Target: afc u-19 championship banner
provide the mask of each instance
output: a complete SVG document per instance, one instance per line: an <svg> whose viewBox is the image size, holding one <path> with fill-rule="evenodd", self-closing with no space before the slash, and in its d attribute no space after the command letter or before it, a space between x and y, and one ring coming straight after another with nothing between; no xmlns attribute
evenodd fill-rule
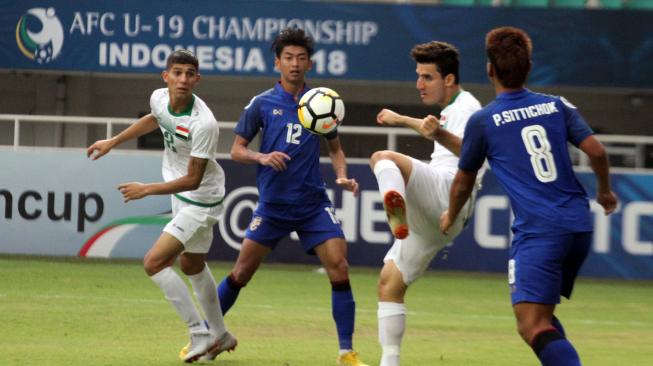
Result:
<svg viewBox="0 0 653 366"><path fill-rule="evenodd" d="M393 81L414 81L414 63L409 56L410 49L417 43L439 40L454 44L461 53L461 79L463 83L486 83L484 45L485 34L494 27L508 25L524 28L534 40L533 71L529 78L530 86L571 85L653 88L653 12L648 11L542 8L449 7L433 5L308 2L304 1L250 1L230 0L194 2L172 0L146 1L76 0L24 1L0 0L0 69L56 70L64 72L157 73L164 69L167 56L175 49L186 48L198 55L201 73L207 75L274 76L274 56L270 50L270 44L279 31L287 27L300 27L315 39L316 50L310 75L322 78Z"/></svg>
<svg viewBox="0 0 653 366"><path fill-rule="evenodd" d="M161 153L115 151L96 161L87 160L85 151L48 149L17 151L3 148L0 158L3 174L0 189L0 253L118 258L141 258L155 241L170 218L170 196L153 196L124 204L117 185L129 181L152 182L161 181ZM653 279L653 179L653 175L638 173L615 173L612 177L612 185L621 202L616 213L606 217L598 204L592 202L595 232L591 253L581 272L584 276L638 279ZM475 212L465 229L446 250L438 254L430 268L472 271L506 272L511 220L508 198L490 171L484 176L483 187L475 202ZM349 245L349 260L352 265L379 267L392 241L375 179L367 164L349 164L349 175L359 180L361 191L358 197L335 188L331 163L324 162L322 171ZM257 201L255 182L256 167L219 158L227 178L227 195L224 201L225 208L222 218L214 228L214 240L209 259L232 261L237 257L241 242ZM294 234L282 241L266 260L287 263L318 263L316 257L305 255ZM592 173L578 172L578 177L592 198L595 194L595 179Z"/></svg>

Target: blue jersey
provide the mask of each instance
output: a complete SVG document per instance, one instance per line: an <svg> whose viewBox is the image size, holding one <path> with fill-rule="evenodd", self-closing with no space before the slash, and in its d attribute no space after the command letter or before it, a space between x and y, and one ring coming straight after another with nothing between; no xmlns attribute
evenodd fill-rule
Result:
<svg viewBox="0 0 653 366"><path fill-rule="evenodd" d="M285 91L279 82L274 87L254 97L245 108L241 115L235 130L236 134L251 142L260 130L262 134L259 152L266 154L275 151L285 152L291 159L286 161L287 169L279 172L268 166L258 165L257 172L257 186L259 193L259 201L269 203L298 205L328 200L325 189L325 184L319 169L320 137L304 129L299 121L297 112L298 102L293 95ZM325 137L332 139L338 135L335 131ZM300 96L304 94L309 89L305 87Z"/></svg>
<svg viewBox="0 0 653 366"><path fill-rule="evenodd" d="M494 101L470 117L465 130L459 165L459 169L466 171L476 171L481 167L486 157L495 175L507 192L515 217L513 228L514 234L547 234L556 235L568 233L592 231L587 194L574 174L567 143L569 142L576 146L593 133L576 108L562 97L539 94L523 89L518 91L500 94Z"/></svg>

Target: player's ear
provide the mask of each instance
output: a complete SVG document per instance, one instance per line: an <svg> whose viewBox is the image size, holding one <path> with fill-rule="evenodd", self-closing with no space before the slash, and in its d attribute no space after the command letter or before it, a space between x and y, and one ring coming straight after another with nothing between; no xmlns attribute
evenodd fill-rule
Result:
<svg viewBox="0 0 653 366"><path fill-rule="evenodd" d="M311 58L309 56L307 71L311 70L312 68L313 62Z"/></svg>
<svg viewBox="0 0 653 366"><path fill-rule="evenodd" d="M164 70L161 75L162 75L162 77L163 81L167 83L168 75L168 71L166 70Z"/></svg>
<svg viewBox="0 0 653 366"><path fill-rule="evenodd" d="M275 57L274 64L274 69L278 71L280 71L279 65L280 67L280 61L279 57Z"/></svg>
<svg viewBox="0 0 653 366"><path fill-rule="evenodd" d="M444 79L444 83L445 87L451 87L455 85L455 77L454 75L450 73L451 74L447 74Z"/></svg>
<svg viewBox="0 0 653 366"><path fill-rule="evenodd" d="M494 69L491 63L489 62L487 62L486 65L486 72L488 76L490 79L494 78Z"/></svg>

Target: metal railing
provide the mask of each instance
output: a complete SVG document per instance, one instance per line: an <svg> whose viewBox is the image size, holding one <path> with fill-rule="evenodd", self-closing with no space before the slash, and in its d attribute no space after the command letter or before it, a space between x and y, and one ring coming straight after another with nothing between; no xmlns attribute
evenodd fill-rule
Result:
<svg viewBox="0 0 653 366"><path fill-rule="evenodd" d="M620 167L640 169L648 169L653 168L653 136L609 135L600 134L596 136L606 147L615 167ZM72 116L39 115L0 114L0 122L13 122L13 148L20 147L21 123L57 123L91 125L106 125L106 139L114 136L114 125L129 125L136 120L132 118L94 117ZM344 135L379 136L386 136L386 148L390 150L397 150L397 141L399 136L418 136L417 132L404 128L353 126L342 125L339 129L339 133ZM577 166L587 167L589 163L587 156L572 148L572 158ZM235 127L236 122L220 122L222 128L232 129Z"/></svg>

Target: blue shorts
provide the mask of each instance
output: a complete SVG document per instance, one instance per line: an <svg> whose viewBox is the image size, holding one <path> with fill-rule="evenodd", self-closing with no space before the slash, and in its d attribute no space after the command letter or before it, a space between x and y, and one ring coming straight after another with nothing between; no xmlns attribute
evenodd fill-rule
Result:
<svg viewBox="0 0 653 366"><path fill-rule="evenodd" d="M334 238L345 238L339 221L335 215L335 211L330 201L323 201L315 203L302 205L283 205L260 202L254 212L250 223L246 231L246 238L268 247L274 249L279 241L294 231L297 232L304 251L309 254L315 255L314 248L329 239Z"/></svg>
<svg viewBox="0 0 653 366"><path fill-rule="evenodd" d="M567 298L571 296L575 280L579 271L587 256L592 242L592 231L559 235L547 236L522 235L514 237L510 253L509 268L508 270L512 304L527 302L542 304L559 304L561 295Z"/></svg>

